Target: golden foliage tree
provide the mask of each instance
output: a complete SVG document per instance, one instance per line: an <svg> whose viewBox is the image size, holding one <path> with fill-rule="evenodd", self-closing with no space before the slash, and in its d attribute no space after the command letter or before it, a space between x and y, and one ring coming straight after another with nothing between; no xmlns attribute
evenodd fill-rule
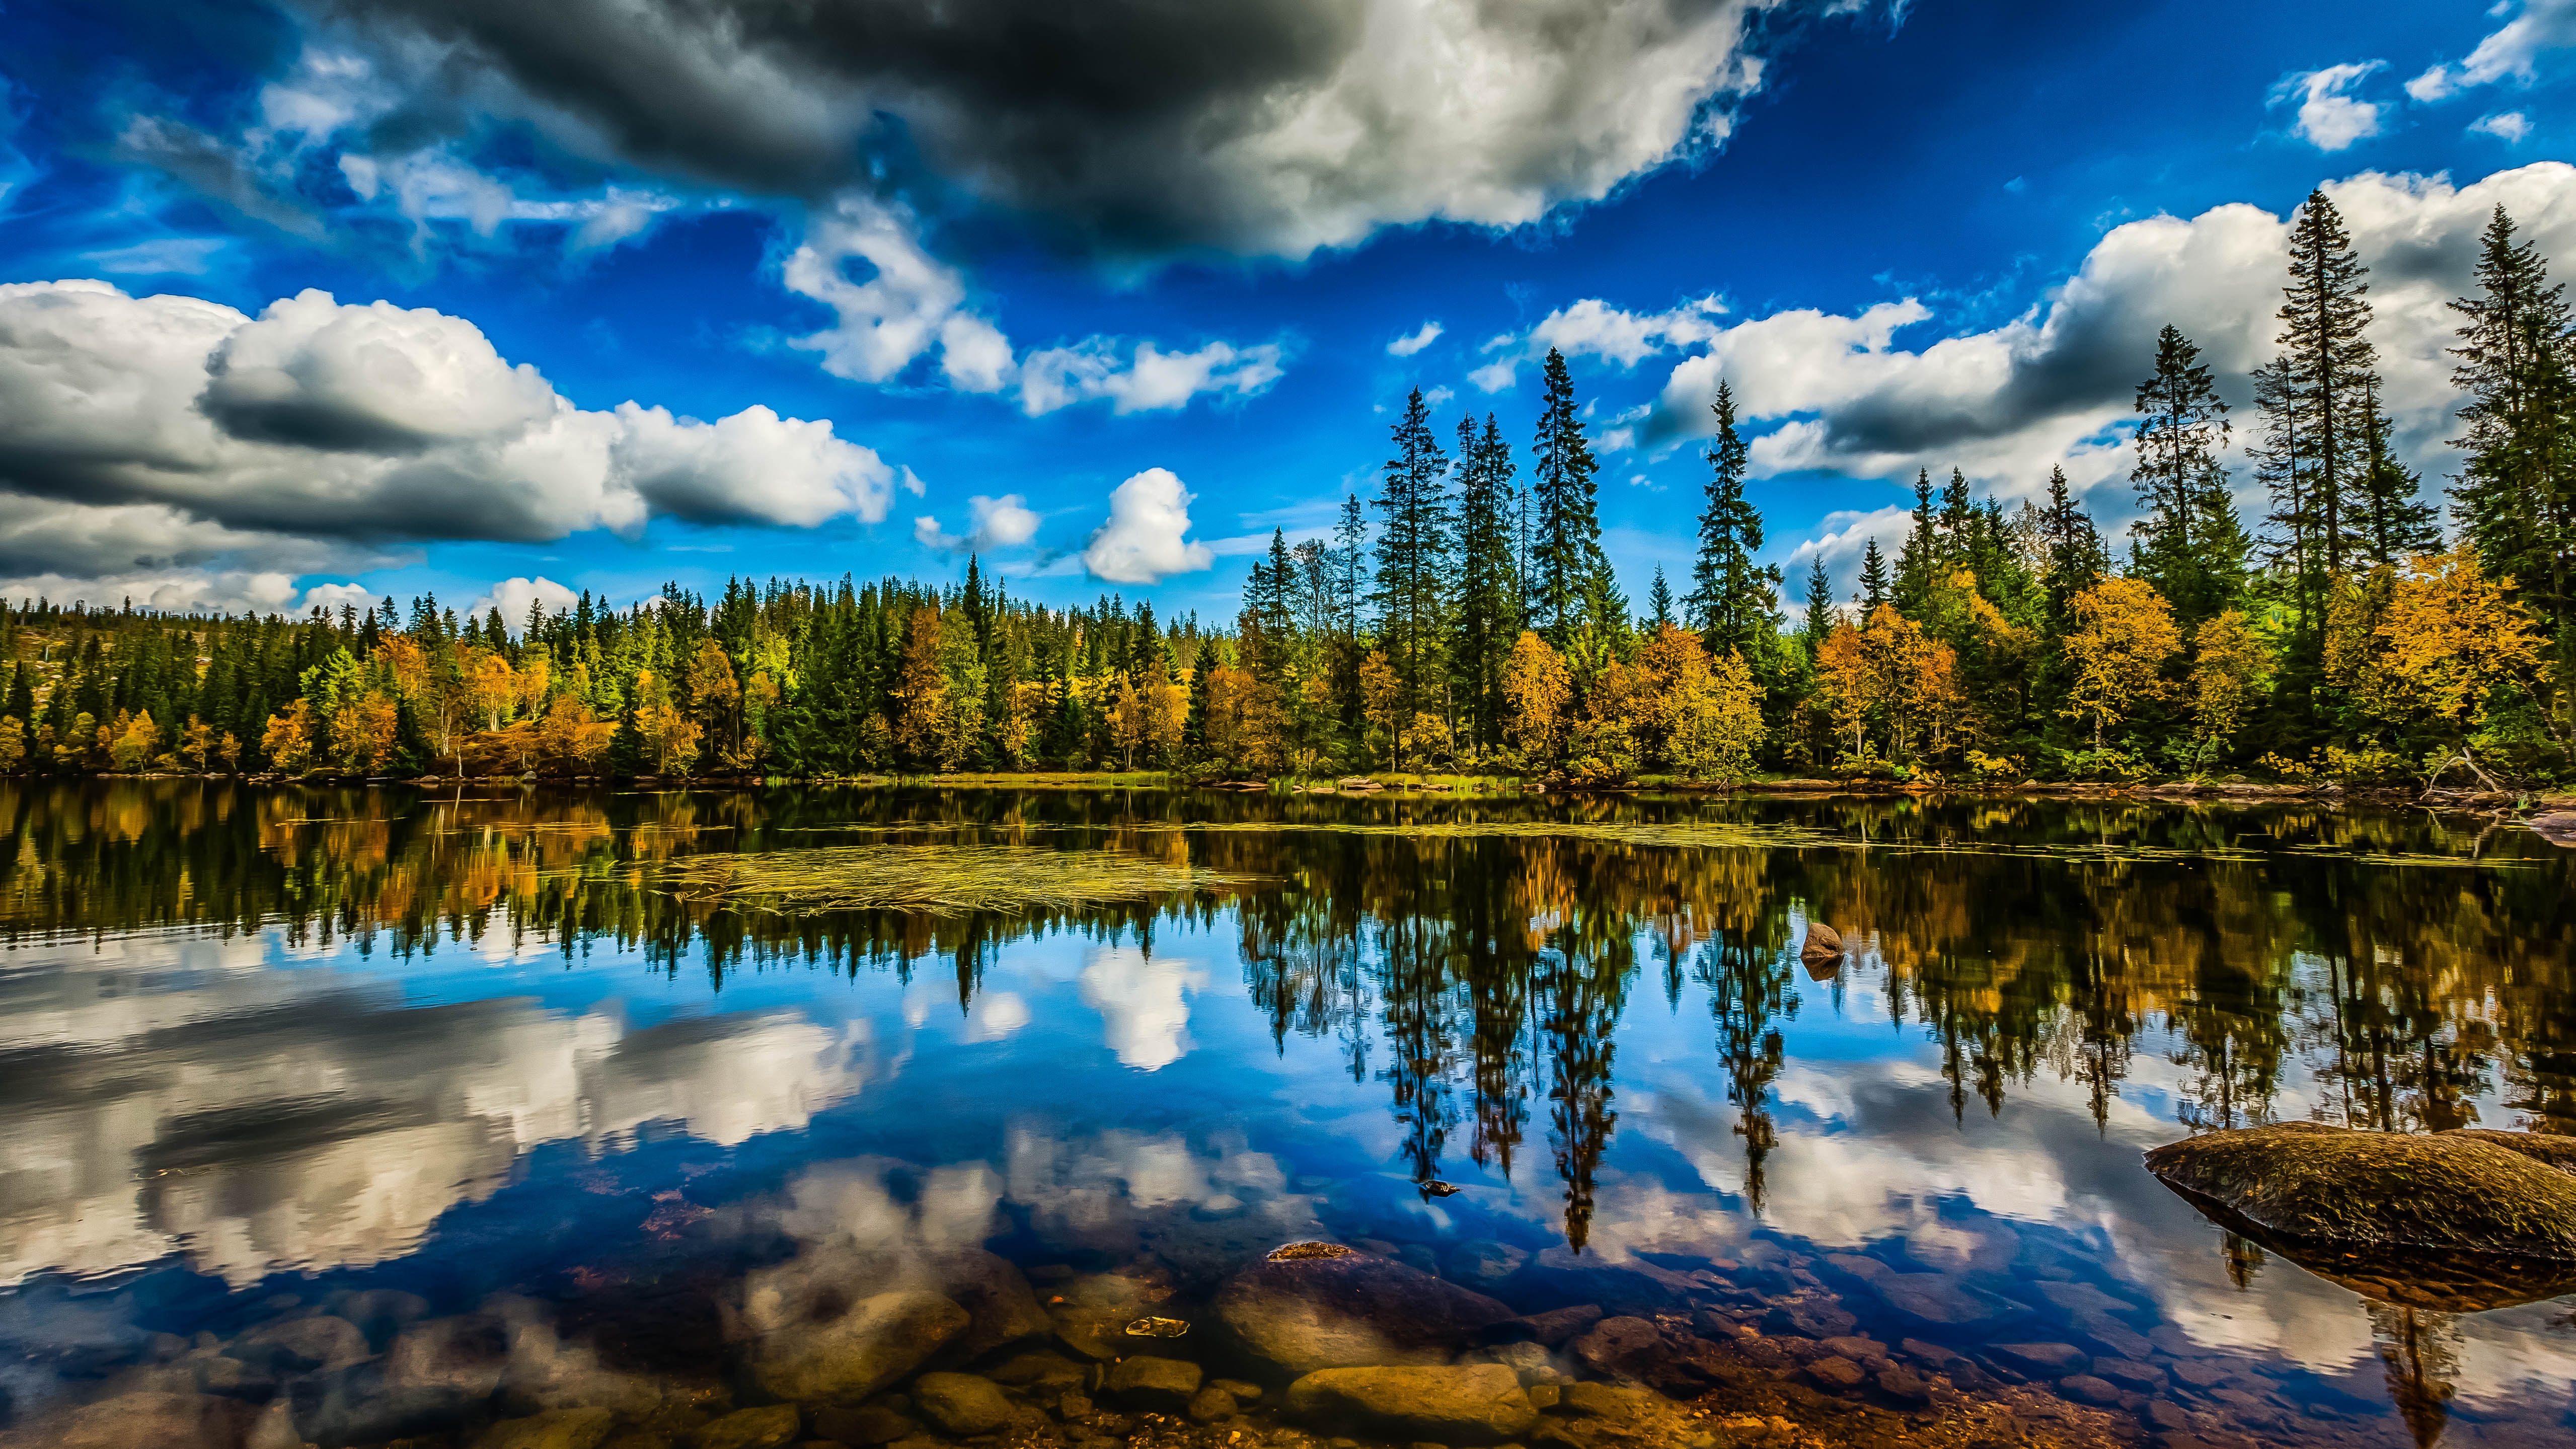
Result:
<svg viewBox="0 0 2576 1449"><path fill-rule="evenodd" d="M2373 634L2376 655L2357 685L2366 707L2394 722L2420 718L2438 729L2453 752L2433 773L2435 779L2453 763L2463 764L2484 779L2485 773L2470 756L2469 739L2491 698L2504 689L2526 694L2555 732L2546 696L2554 681L2533 614L2513 597L2512 580L2486 578L2473 551L2464 545L2448 552L2412 558L2397 575Z"/></svg>
<svg viewBox="0 0 2576 1449"><path fill-rule="evenodd" d="M261 750L274 768L285 773L300 772L311 755L314 744L314 719L309 703L298 697L286 712L270 716L263 731Z"/></svg>
<svg viewBox="0 0 2576 1449"><path fill-rule="evenodd" d="M2180 648L2180 633L2168 602L2146 581L2132 577L2109 578L2075 596L2070 604L2076 625L2065 637L2064 646L2075 671L2065 712L2072 718L2092 718L2095 750L2100 751L2107 720L2134 707L2164 698L2168 690L2161 673L2165 664Z"/></svg>
<svg viewBox="0 0 2576 1449"><path fill-rule="evenodd" d="M1568 723L1567 715L1572 693L1571 675L1562 657L1536 633L1524 630L1508 654L1501 683L1505 704L1505 741L1522 768L1543 771L1556 766Z"/></svg>
<svg viewBox="0 0 2576 1449"><path fill-rule="evenodd" d="M2202 622L2193 633L2195 657L2188 684L2199 757L2223 747L2241 726L2247 709L2269 677L2272 666L2271 647L2254 631L2242 610L2227 609Z"/></svg>

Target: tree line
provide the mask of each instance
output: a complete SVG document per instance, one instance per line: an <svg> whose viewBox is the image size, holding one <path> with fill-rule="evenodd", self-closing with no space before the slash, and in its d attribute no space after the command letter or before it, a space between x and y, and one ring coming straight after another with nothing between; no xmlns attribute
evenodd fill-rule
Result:
<svg viewBox="0 0 2576 1449"><path fill-rule="evenodd" d="M1293 546L1281 530L1253 564L1232 629L1166 623L1116 597L1065 610L1013 598L972 559L960 585L734 580L712 601L671 584L645 604L460 619L429 597L295 620L56 607L0 608L0 771L834 776L876 772L1136 768L1261 778L1361 770L1486 771L1595 782L1654 775L1723 780L1765 770L1940 781L2179 776L2248 770L2278 778L2555 780L2572 767L2567 675L2576 658L2576 318L2501 207L2483 234L2476 295L2456 301L2459 471L2443 513L2395 454L2371 340L2367 269L2321 191L2293 216L2276 356L2250 375L2256 421L2244 449L2269 507L2248 526L2226 460L2236 427L2209 365L2182 331L2163 328L2135 396L2131 479L2140 511L2118 558L2061 470L2018 507L1920 471L1910 528L1893 561L1872 540L1846 597L1814 557L1793 624L1747 487L1750 459L1728 383L1718 384L1692 567L1679 595L1658 568L1643 608L1624 596L1601 541L1594 448L1565 358L1551 350L1531 442L1517 449L1494 414L1462 417L1444 439L1419 388L1406 400L1374 500L1345 497L1336 528Z"/></svg>

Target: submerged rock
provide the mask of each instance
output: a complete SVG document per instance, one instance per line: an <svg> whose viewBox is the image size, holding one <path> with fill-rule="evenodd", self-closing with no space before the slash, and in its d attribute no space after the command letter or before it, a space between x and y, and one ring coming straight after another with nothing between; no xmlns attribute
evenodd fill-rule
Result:
<svg viewBox="0 0 2576 1449"><path fill-rule="evenodd" d="M76 1409L61 1417L23 1427L10 1442L56 1449L139 1449L146 1445L207 1446L211 1449L242 1449L254 1420L256 1411L237 1400L217 1396L168 1392L145 1392L114 1396Z"/></svg>
<svg viewBox="0 0 2576 1449"><path fill-rule="evenodd" d="M1271 1257L1237 1273L1220 1291L1214 1306L1223 1331L1247 1354L1292 1377L1328 1368L1444 1363L1473 1341L1479 1329L1515 1316L1504 1304L1391 1259L1346 1250L1330 1256Z"/></svg>
<svg viewBox="0 0 2576 1449"><path fill-rule="evenodd" d="M1319 1429L1363 1433L1396 1440L1431 1441L1449 1445L1492 1445L1517 1437L1536 1420L1536 1411L1511 1369L1499 1365L1483 1364L1452 1367L1364 1367L1325 1369L1300 1377L1288 1389L1285 1408L1291 1418Z"/></svg>
<svg viewBox="0 0 2576 1449"><path fill-rule="evenodd" d="M1200 1365L1183 1360L1141 1355L1124 1359L1109 1370L1105 1378L1106 1389L1124 1403L1134 1407L1169 1413L1180 1411L1194 1399L1201 1387L1204 1372Z"/></svg>
<svg viewBox="0 0 2576 1449"><path fill-rule="evenodd" d="M2468 1252L2576 1262L2576 1174L2551 1167L2541 1155L2498 1144L2487 1133L2404 1134L2354 1130L2302 1122L2210 1133L2150 1150L2146 1166L2165 1184L2275 1236L2338 1247Z"/></svg>
<svg viewBox="0 0 2576 1449"><path fill-rule="evenodd" d="M613 1425L613 1415L607 1409L594 1407L553 1411L494 1423L474 1443L474 1449L596 1449L608 1437Z"/></svg>
<svg viewBox="0 0 2576 1449"><path fill-rule="evenodd" d="M920 1290L873 1295L832 1313L828 1303L815 1303L815 1315L801 1321L786 1318L757 1342L751 1357L753 1372L762 1388L779 1399L859 1401L905 1376L969 1327L970 1315L945 1297Z"/></svg>
<svg viewBox="0 0 2576 1449"><path fill-rule="evenodd" d="M978 1375L959 1373L933 1373L922 1375L912 1387L912 1399L921 1414L947 1433L964 1436L990 1433L1004 1426L1011 1418L1011 1404L994 1382Z"/></svg>
<svg viewBox="0 0 2576 1449"><path fill-rule="evenodd" d="M1829 1266L1864 1282L1894 1314L1916 1326L1959 1327L1990 1324L2027 1311L2025 1306L1941 1273L1905 1273L1877 1259L1851 1254L1830 1254L1824 1260Z"/></svg>

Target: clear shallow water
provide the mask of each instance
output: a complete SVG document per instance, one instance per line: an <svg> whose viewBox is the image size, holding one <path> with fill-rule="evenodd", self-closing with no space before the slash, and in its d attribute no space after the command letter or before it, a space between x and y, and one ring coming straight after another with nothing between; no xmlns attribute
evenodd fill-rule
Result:
<svg viewBox="0 0 2576 1449"><path fill-rule="evenodd" d="M473 1444L491 1419L596 1399L658 1443L760 1393L743 1382L745 1281L835 1250L926 1263L980 1245L1028 1272L1070 1349L1086 1302L1204 1321L1218 1285L1282 1241L1357 1243L1529 1310L1594 1300L1721 1342L1757 1330L1787 1384L1816 1339L1853 1329L1930 1375L1953 1354L1925 1434L1981 1399L2025 1409L2050 1379L1998 1345L2066 1342L2103 1365L2151 1369L2063 1432L2374 1443L2563 1443L2576 1429L2576 1301L2453 1315L2386 1308L2224 1234L2142 1172L2138 1154L2197 1125L2303 1118L2389 1127L2576 1127L2575 855L2433 817L2022 802L1332 799L1114 793L257 792L189 781L0 788L19 846L0 876L0 1385L14 1433L44 1443L100 1406L178 1391L207 1443L294 1430L293 1442ZM655 890L656 864L679 855L891 841L1124 850L1249 882L1186 896L1024 915L729 911ZM356 1412L396 1397L406 1331L491 1323L518 1377L405 1418ZM1089 1419L1032 1390L1023 1429L1079 1440L1157 1430L1102 1392ZM1850 950L1812 966L1798 953L1809 919L1837 927ZM1946 1323L1923 1295L2013 1309ZM1229 1368L1208 1333L1158 1347ZM1262 1409L1199 1433L1276 1433Z"/></svg>

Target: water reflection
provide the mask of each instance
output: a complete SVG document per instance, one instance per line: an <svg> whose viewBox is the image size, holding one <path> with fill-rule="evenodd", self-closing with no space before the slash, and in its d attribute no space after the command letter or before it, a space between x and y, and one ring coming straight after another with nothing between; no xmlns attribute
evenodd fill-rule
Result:
<svg viewBox="0 0 2576 1449"><path fill-rule="evenodd" d="M2488 1438L2559 1423L2576 1363L2547 1303L2475 1316L2373 1303L2208 1224L2137 1169L2137 1153L2184 1130L2299 1117L2409 1131L2478 1124L2576 1133L2576 990L2567 856L2528 838L2452 834L2431 817L2005 803L1301 800L1160 794L250 791L211 782L0 783L19 849L0 877L0 1076L16 1109L0 1162L0 1336L54 1350L81 1339L43 1295L80 1278L126 1296L104 1343L235 1314L281 1283L423 1273L411 1291L575 1354L650 1285L847 1252L952 1277L973 1252L1082 1272L1101 1313L1189 1303L1280 1240L1337 1236L1524 1304L1611 1292L1585 1273L1723 1270L1732 1287L1663 1301L1760 1325L1813 1299L1891 1341L1910 1331L1971 1351L2000 1332L2063 1334L2105 1366L2258 1365L2261 1385L2212 1369L2191 1410L2259 1430L2287 1404L2428 1437L2472 1403ZM778 915L717 909L655 889L656 865L679 855L877 841L1010 842L1126 851L1263 885L1074 911ZM14 1369L17 1414L91 1392ZM173 1261L231 1296L154 1288ZM1806 952L1810 921L1832 927L1844 950ZM524 1290L564 1309L485 1303ZM1727 846L1667 843L1718 825Z"/></svg>

